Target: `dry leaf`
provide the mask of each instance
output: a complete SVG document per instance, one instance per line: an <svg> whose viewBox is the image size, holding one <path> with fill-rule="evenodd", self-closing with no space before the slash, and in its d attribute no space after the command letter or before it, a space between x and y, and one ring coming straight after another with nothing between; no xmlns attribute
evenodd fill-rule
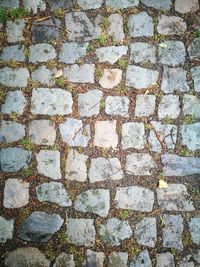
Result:
<svg viewBox="0 0 200 267"><path fill-rule="evenodd" d="M163 180L159 180L159 186L157 186L161 189L164 189L168 187L168 184Z"/></svg>

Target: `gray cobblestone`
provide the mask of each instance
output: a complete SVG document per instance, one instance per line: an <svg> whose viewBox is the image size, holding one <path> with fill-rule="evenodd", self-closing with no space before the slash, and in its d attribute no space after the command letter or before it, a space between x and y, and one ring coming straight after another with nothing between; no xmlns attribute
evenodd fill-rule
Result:
<svg viewBox="0 0 200 267"><path fill-rule="evenodd" d="M26 69L28 68L22 68L14 69L7 67L5 67L0 69L0 84L1 84L7 87L26 87L28 83L29 73L30 72Z"/></svg>
<svg viewBox="0 0 200 267"><path fill-rule="evenodd" d="M134 15L130 15L128 20L128 24L129 32L131 37L138 37L147 36L145 37L153 36L153 27L154 29L152 18L145 12L141 12L141 13Z"/></svg>
<svg viewBox="0 0 200 267"><path fill-rule="evenodd" d="M24 41L24 37L23 34L25 27L25 20L23 19L14 21L8 20L6 23L6 27L7 41L10 43L14 43Z"/></svg>

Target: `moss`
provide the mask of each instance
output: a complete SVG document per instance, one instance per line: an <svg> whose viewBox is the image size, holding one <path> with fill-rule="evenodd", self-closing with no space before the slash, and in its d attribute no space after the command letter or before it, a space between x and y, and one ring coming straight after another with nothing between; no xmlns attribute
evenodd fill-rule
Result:
<svg viewBox="0 0 200 267"><path fill-rule="evenodd" d="M151 123L145 123L144 126L146 130L151 130L153 128Z"/></svg>
<svg viewBox="0 0 200 267"><path fill-rule="evenodd" d="M110 23L109 24L109 20L108 17L104 17L103 16L101 25L101 29L104 33L105 30L106 32L108 28Z"/></svg>
<svg viewBox="0 0 200 267"><path fill-rule="evenodd" d="M3 23L7 20L7 17L6 10L2 8L0 8L0 22Z"/></svg>
<svg viewBox="0 0 200 267"><path fill-rule="evenodd" d="M98 80L102 77L103 73L103 68L99 67L98 66L95 70L95 76L96 80Z"/></svg>
<svg viewBox="0 0 200 267"><path fill-rule="evenodd" d="M59 8L54 11L54 15L59 18L63 18L65 15L65 10L61 8Z"/></svg>
<svg viewBox="0 0 200 267"><path fill-rule="evenodd" d="M167 116L168 117L165 117L163 121L164 121L164 124L173 124L173 119Z"/></svg>
<svg viewBox="0 0 200 267"><path fill-rule="evenodd" d="M129 217L129 212L126 210L121 210L119 213L119 218L123 220L127 220Z"/></svg>
<svg viewBox="0 0 200 267"><path fill-rule="evenodd" d="M31 170L27 168L28 169L24 169L23 172L23 173L25 177L29 177L32 173L32 171Z"/></svg>
<svg viewBox="0 0 200 267"><path fill-rule="evenodd" d="M182 120L181 118L181 123L184 124L191 124L195 122L195 116L191 115L188 114L188 115L183 116Z"/></svg>
<svg viewBox="0 0 200 267"><path fill-rule="evenodd" d="M107 36L103 34L102 34L100 35L99 35L98 39L100 44L103 46L107 43L106 42Z"/></svg>
<svg viewBox="0 0 200 267"><path fill-rule="evenodd" d="M130 258L134 258L134 257L138 256L139 252L140 254L141 249L140 248L136 246L131 246L133 247L129 247L128 250L128 254Z"/></svg>
<svg viewBox="0 0 200 267"><path fill-rule="evenodd" d="M49 62L48 60L46 64L49 69L52 69L56 67L57 65L56 61L52 60L49 60Z"/></svg>
<svg viewBox="0 0 200 267"><path fill-rule="evenodd" d="M68 243L68 236L66 232L64 231L60 231L62 232L58 233L58 240L59 244L64 245Z"/></svg>
<svg viewBox="0 0 200 267"><path fill-rule="evenodd" d="M23 145L25 149L30 150L34 149L33 148L33 145L30 140L29 138L24 138L22 141L22 145Z"/></svg>
<svg viewBox="0 0 200 267"><path fill-rule="evenodd" d="M61 77L57 77L56 80L56 84L61 87L62 87L66 86L67 82L67 79L63 76L59 76Z"/></svg>
<svg viewBox="0 0 200 267"><path fill-rule="evenodd" d="M117 63L118 67L121 69L126 69L128 65L128 60L126 58L122 58L118 60Z"/></svg>
<svg viewBox="0 0 200 267"><path fill-rule="evenodd" d="M181 148L183 149L179 150L179 155L185 157L193 156L194 154L195 153L191 151L186 148Z"/></svg>

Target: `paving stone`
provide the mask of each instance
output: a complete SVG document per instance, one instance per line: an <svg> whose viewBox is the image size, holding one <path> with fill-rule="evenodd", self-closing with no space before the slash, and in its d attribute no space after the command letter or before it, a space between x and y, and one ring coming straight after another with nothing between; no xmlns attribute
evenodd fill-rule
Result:
<svg viewBox="0 0 200 267"><path fill-rule="evenodd" d="M59 61L62 62L69 64L74 64L77 60L86 55L88 44L89 43L81 43L72 42L68 43L63 43L61 47L61 51L59 57Z"/></svg>
<svg viewBox="0 0 200 267"><path fill-rule="evenodd" d="M95 242L95 234L94 219L77 219L69 218L67 222L67 233L69 240L69 242L78 246L82 246L89 247L94 246Z"/></svg>
<svg viewBox="0 0 200 267"><path fill-rule="evenodd" d="M106 46L108 47L103 47L96 49L96 52L95 52L99 60L99 62L106 62L112 64L116 63L121 57L126 55L128 50L128 47L126 46Z"/></svg>
<svg viewBox="0 0 200 267"><path fill-rule="evenodd" d="M107 148L113 147L111 148L116 148L118 144L118 136L116 132L116 120L112 121L96 121L95 124L95 129L94 142L94 146L95 146Z"/></svg>
<svg viewBox="0 0 200 267"><path fill-rule="evenodd" d="M186 146L187 146L188 149L194 151L198 149L200 149L200 123L198 122L196 123L195 123L187 125L182 125L181 128L181 135L182 139L181 143Z"/></svg>
<svg viewBox="0 0 200 267"><path fill-rule="evenodd" d="M168 187L164 189L157 189L157 195L158 203L160 207L162 210L173 211L194 211L195 209L188 193L187 192L187 188L182 184L168 184Z"/></svg>
<svg viewBox="0 0 200 267"><path fill-rule="evenodd" d="M50 7L51 11L54 11L60 8L64 9L69 8L71 8L73 3L72 4L72 0L48 0Z"/></svg>
<svg viewBox="0 0 200 267"><path fill-rule="evenodd" d="M0 60L4 61L8 61L10 60L22 62L25 61L24 49L24 45L14 45L10 46L4 47L2 52L0 56Z"/></svg>
<svg viewBox="0 0 200 267"><path fill-rule="evenodd" d="M136 224L134 233L138 244L150 247L155 247L156 242L157 238L157 232L156 219L154 218L144 217L140 222Z"/></svg>
<svg viewBox="0 0 200 267"><path fill-rule="evenodd" d="M107 219L104 223L100 225L99 234L101 240L105 243L110 246L119 246L123 240L127 239L127 238L131 237L132 233L132 230L128 222L123 220L124 221L117 219L119 218L109 218L111 219Z"/></svg>
<svg viewBox="0 0 200 267"><path fill-rule="evenodd" d="M188 51L190 59L193 60L197 59L197 61L200 57L200 38L197 38L193 40L188 47ZM198 90L200 90L199 88Z"/></svg>
<svg viewBox="0 0 200 267"><path fill-rule="evenodd" d="M52 60L56 57L56 53L54 48L53 46L49 44L44 43L42 44L36 44L29 47L30 54L29 55L29 61L33 63L36 62L47 62L48 60Z"/></svg>
<svg viewBox="0 0 200 267"><path fill-rule="evenodd" d="M32 213L31 214L31 215L24 220L22 222L19 228L19 238L25 241L30 241L36 243L40 243L45 242L51 239L52 235L56 233L61 227L64 221L58 214L51 213L51 214L46 213L44 212L36 211Z"/></svg>
<svg viewBox="0 0 200 267"><path fill-rule="evenodd" d="M19 123L12 121L7 121L3 120L1 121L0 130L0 136L2 136L5 140L6 143L9 143L17 141L21 139L25 136L25 130L23 125Z"/></svg>
<svg viewBox="0 0 200 267"><path fill-rule="evenodd" d="M153 208L154 198L154 193L150 190L146 188L142 187L134 186L131 186L127 187L121 187L123 188L118 187L116 191L115 202L116 200L117 206L117 207L121 209L125 209L143 212L151 212Z"/></svg>
<svg viewBox="0 0 200 267"><path fill-rule="evenodd" d="M52 182L48 183L44 183L36 187L36 189L37 197L40 202L45 202L43 201L55 203L62 207L67 207L72 205L72 202L62 183L56 182Z"/></svg>
<svg viewBox="0 0 200 267"><path fill-rule="evenodd" d="M75 64L69 67L65 68L63 73L64 77L66 77L69 82L76 83L94 83L94 64L87 64L79 65Z"/></svg>
<svg viewBox="0 0 200 267"><path fill-rule="evenodd" d="M74 206L75 210L82 212L88 212L96 214L102 217L106 217L108 214L110 207L110 197L109 190L103 189L92 189L83 192L77 196Z"/></svg>
<svg viewBox="0 0 200 267"><path fill-rule="evenodd" d="M84 125L82 121L83 120L79 120L71 118L67 118L65 122L59 125L60 133L63 141L67 143L70 146L78 146L85 147L87 146L90 139L90 128L89 124Z"/></svg>
<svg viewBox="0 0 200 267"><path fill-rule="evenodd" d="M172 248L174 248L178 250L183 250L183 246L181 237L183 232L183 219L181 215L174 215L164 214L163 217L164 224L163 233L163 247Z"/></svg>
<svg viewBox="0 0 200 267"><path fill-rule="evenodd" d="M171 0L158 0L160 1L154 0L141 0L141 2L145 5L149 7L152 7L159 10L168 10L170 9L172 4Z"/></svg>
<svg viewBox="0 0 200 267"><path fill-rule="evenodd" d="M55 40L59 40L60 38L60 32L59 27L61 27L61 23L59 19L55 18L51 18L43 21L33 22L31 28L32 39L33 43L45 42L48 41Z"/></svg>
<svg viewBox="0 0 200 267"><path fill-rule="evenodd" d="M164 35L183 35L187 28L187 26L183 19L179 17L175 16L169 16L161 15L158 22L157 30L159 34Z"/></svg>
<svg viewBox="0 0 200 267"><path fill-rule="evenodd" d="M156 267L164 267L168 266L171 267L175 267L174 258L173 254L169 252L165 252L167 253L163 253L157 254L157 262Z"/></svg>
<svg viewBox="0 0 200 267"><path fill-rule="evenodd" d="M196 92L200 92L200 66L198 66L191 69L192 76L194 83L194 89Z"/></svg>
<svg viewBox="0 0 200 267"><path fill-rule="evenodd" d="M190 0L189 2L186 0L176 0L175 3L175 10L180 13L183 14L190 12L194 12L198 10L199 8L198 0Z"/></svg>
<svg viewBox="0 0 200 267"><path fill-rule="evenodd" d="M141 12L135 15L130 15L128 19L128 26L129 32L131 37L138 37L147 36L145 37L153 36L154 28L153 21L151 17L145 12Z"/></svg>
<svg viewBox="0 0 200 267"><path fill-rule="evenodd" d="M32 14L37 14L39 10L41 12L42 12L46 10L46 5L45 1L41 0L23 0L23 4L25 9L30 10L34 13Z"/></svg>
<svg viewBox="0 0 200 267"><path fill-rule="evenodd" d="M66 167L65 169L66 173L65 178L69 180L74 180L80 182L85 182L87 179L87 162L88 156L79 153L75 150L70 150L70 151L67 157L66 163Z"/></svg>
<svg viewBox="0 0 200 267"><path fill-rule="evenodd" d="M123 19L121 15L117 14L113 14L108 17L109 24L108 29L108 35L111 35L114 40L117 41L122 41L125 37L125 35L123 27Z"/></svg>
<svg viewBox="0 0 200 267"><path fill-rule="evenodd" d="M186 73L187 73L184 69L180 68L172 68L164 67L163 75L162 77L161 90L165 93L173 93L176 91L186 92L190 89L188 85L187 80Z"/></svg>
<svg viewBox="0 0 200 267"><path fill-rule="evenodd" d="M56 259L54 264L53 267L75 267L75 263L74 256L73 254L69 254L62 252Z"/></svg>
<svg viewBox="0 0 200 267"><path fill-rule="evenodd" d="M9 8L11 9L14 8L18 8L19 6L19 0L1 0L0 7L3 8L7 8L5 9Z"/></svg>
<svg viewBox="0 0 200 267"><path fill-rule="evenodd" d="M156 97L153 95L136 95L136 99L135 114L137 117L141 117L146 116L148 117L154 114L155 110L156 102Z"/></svg>
<svg viewBox="0 0 200 267"><path fill-rule="evenodd" d="M103 267L104 260L105 258L105 254L102 252L96 252L88 249L87 251L86 249L86 258L83 263L82 266L83 267L93 267L91 266L98 267Z"/></svg>
<svg viewBox="0 0 200 267"><path fill-rule="evenodd" d="M93 9L97 9L101 7L103 2L103 0L77 0L77 4L84 10Z"/></svg>
<svg viewBox="0 0 200 267"><path fill-rule="evenodd" d="M139 0L125 0L121 1L115 0L106 0L106 5L113 8L114 9L122 9L130 7L138 6L139 2Z"/></svg>
<svg viewBox="0 0 200 267"><path fill-rule="evenodd" d="M29 77L29 73L27 69L28 68L22 68L14 69L7 67L5 67L0 69L0 84L1 84L7 87L26 87L28 82Z"/></svg>
<svg viewBox="0 0 200 267"><path fill-rule="evenodd" d="M14 43L24 41L23 32L25 28L25 20L23 19L19 19L21 20L17 20L13 21L9 20L6 22L6 31L7 41L10 43Z"/></svg>
<svg viewBox="0 0 200 267"><path fill-rule="evenodd" d="M126 117L129 116L129 104L130 102L128 98L124 96L109 96L106 98L105 105L106 103L105 110L106 114L115 116L122 116Z"/></svg>
<svg viewBox="0 0 200 267"><path fill-rule="evenodd" d="M99 14L93 21L83 12L74 12L72 13L67 13L65 16L65 20L66 28L69 32L68 35L68 39L72 41L87 41L95 39L97 39L100 34L101 34L101 25L100 27L101 21L101 17Z"/></svg>
<svg viewBox="0 0 200 267"><path fill-rule="evenodd" d="M156 85L158 79L158 75L159 75L158 71L150 69L140 67L138 66L130 65L127 67L126 76L126 86L135 87L133 88L138 89L147 88L151 86Z"/></svg>
<svg viewBox="0 0 200 267"><path fill-rule="evenodd" d="M39 174L49 177L55 180L61 179L60 160L60 153L57 151L42 150L37 154L36 158L37 162L37 170Z"/></svg>
<svg viewBox="0 0 200 267"><path fill-rule="evenodd" d="M122 70L118 69L104 69L103 75L102 76L99 81L100 86L107 89L112 89L118 85L119 85L122 79Z"/></svg>
<svg viewBox="0 0 200 267"><path fill-rule="evenodd" d="M163 119L167 117L174 119L178 117L180 113L180 107L179 96L170 94L172 95L167 95L163 96L159 104L158 109L158 115L159 119Z"/></svg>
<svg viewBox="0 0 200 267"><path fill-rule="evenodd" d="M190 218L192 219L189 221L189 229L191 236L192 242L199 245L200 243L200 218L198 217L194 218Z"/></svg>
<svg viewBox="0 0 200 267"><path fill-rule="evenodd" d="M137 63L144 62L156 63L156 48L154 45L147 43L137 42L130 44L130 60L131 60Z"/></svg>
<svg viewBox="0 0 200 267"><path fill-rule="evenodd" d="M120 162L118 158L106 158L100 157L98 158L91 158L91 164L89 170L88 176L91 183L100 181L113 180L119 180L123 178L123 171L122 171Z"/></svg>
<svg viewBox="0 0 200 267"><path fill-rule="evenodd" d="M39 68L32 72L31 77L33 81L38 82L45 85L52 86L56 83L55 82L53 78L54 74L54 71L49 69L45 66L44 65L40 67Z"/></svg>
<svg viewBox="0 0 200 267"><path fill-rule="evenodd" d="M78 95L78 109L80 116L84 117L90 117L96 115L98 115L100 111L100 102L103 95L103 93L99 90L93 89L95 90L89 90L88 92L84 93Z"/></svg>
<svg viewBox="0 0 200 267"><path fill-rule="evenodd" d="M114 267L112 266L118 267L122 267L120 266L126 267L128 262L128 253L122 252L112 252L109 256L109 258L108 267Z"/></svg>
<svg viewBox="0 0 200 267"><path fill-rule="evenodd" d="M163 168L163 172L165 176L186 176L196 174L200 174L200 158L190 157L181 157L177 155L167 154L161 156L161 160L164 167Z"/></svg>
<svg viewBox="0 0 200 267"><path fill-rule="evenodd" d="M140 252L138 256L135 256L133 260L130 261L130 267L138 267L140 266L143 267L141 266L146 267L152 267L152 263L149 255L148 250L144 250Z"/></svg>
<svg viewBox="0 0 200 267"><path fill-rule="evenodd" d="M63 90L59 88L50 88L52 89L46 88L36 88L38 89L33 89L32 93L31 106L31 111L33 114L50 115L66 115L71 113L72 109L73 101L71 93L65 90Z"/></svg>
<svg viewBox="0 0 200 267"><path fill-rule="evenodd" d="M131 153L133 154L127 155L126 159L126 163L125 170L126 168L126 173L132 175L139 175L143 176L147 175L151 175L152 171L156 168L156 165L151 155L149 154L135 153Z"/></svg>
<svg viewBox="0 0 200 267"><path fill-rule="evenodd" d="M192 250L192 255L194 259L196 262L196 263L200 263L200 249L196 249Z"/></svg>
<svg viewBox="0 0 200 267"><path fill-rule="evenodd" d="M22 115L26 104L26 100L22 92L20 91L9 91L6 96L6 98L4 104L2 104L1 108L1 112L6 114L10 114L10 113L14 112L20 115Z"/></svg>
<svg viewBox="0 0 200 267"><path fill-rule="evenodd" d="M32 143L39 145L53 145L55 141L56 137L55 123L49 120L34 120L30 122L29 127L29 136Z"/></svg>
<svg viewBox="0 0 200 267"><path fill-rule="evenodd" d="M197 97L193 95L191 95L187 94L183 96L183 115L189 115L187 114L194 116L196 118L200 118L200 108L199 110L200 104L200 98Z"/></svg>
<svg viewBox="0 0 200 267"><path fill-rule="evenodd" d="M5 258L5 267L25 267L29 266L34 267L49 267L50 265L50 261L46 258L44 254L40 252L37 248L33 247L21 247L23 248L18 248L10 252L8 252Z"/></svg>
<svg viewBox="0 0 200 267"><path fill-rule="evenodd" d="M183 65L185 61L186 55L185 47L182 41L165 41L159 44L158 55L159 61L160 63L166 65L170 65L175 66L181 64Z"/></svg>
<svg viewBox="0 0 200 267"><path fill-rule="evenodd" d="M145 133L144 124L139 122L128 122L123 124L122 125L122 141L121 139L122 148L125 149L131 148L140 149L144 148L145 142Z"/></svg>
<svg viewBox="0 0 200 267"><path fill-rule="evenodd" d="M0 243L5 243L6 241L10 239L10 241L13 237L14 224L14 220L13 219L9 220L5 219L4 217L0 216Z"/></svg>
<svg viewBox="0 0 200 267"><path fill-rule="evenodd" d="M5 183L4 191L3 206L6 208L19 208L24 206L28 204L29 202L29 183L22 180L22 179L13 178L11 179L7 179Z"/></svg>
<svg viewBox="0 0 200 267"><path fill-rule="evenodd" d="M185 257L179 262L179 266L182 267L195 267L194 262L189 260L191 260L191 255L189 255Z"/></svg>
<svg viewBox="0 0 200 267"><path fill-rule="evenodd" d="M7 172L16 172L20 170L28 167L28 163L30 162L32 153L29 151L25 150L21 148L13 147L15 148L5 148L1 149L0 158L1 163L1 167L2 171Z"/></svg>

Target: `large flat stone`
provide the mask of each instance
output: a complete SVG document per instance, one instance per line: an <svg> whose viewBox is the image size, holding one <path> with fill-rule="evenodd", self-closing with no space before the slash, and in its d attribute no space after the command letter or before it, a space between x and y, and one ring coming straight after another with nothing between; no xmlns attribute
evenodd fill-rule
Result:
<svg viewBox="0 0 200 267"><path fill-rule="evenodd" d="M10 113L14 112L20 115L22 115L27 102L26 99L21 91L9 91L6 96L6 98L4 104L2 104L1 108L1 112L6 114L10 114Z"/></svg>
<svg viewBox="0 0 200 267"><path fill-rule="evenodd" d="M87 51L88 43L81 43L71 42L69 43L63 43L61 47L61 51L59 55L59 61L62 62L69 64L74 64L79 59L83 56L85 56Z"/></svg>
<svg viewBox="0 0 200 267"><path fill-rule="evenodd" d="M161 15L161 17L159 19L157 29L158 33L164 35L183 35L186 30L187 26L183 19L179 17L175 16L169 16Z"/></svg>
<svg viewBox="0 0 200 267"><path fill-rule="evenodd" d="M200 218L198 217L193 217L195 218L191 218L191 220L189 222L189 229L191 236L191 238L193 242L194 243L199 245L200 243Z"/></svg>
<svg viewBox="0 0 200 267"><path fill-rule="evenodd" d="M194 151L198 149L200 149L200 123L198 122L195 123L186 125L182 125L181 128L181 135L182 139L181 143L186 146L187 146L188 149Z"/></svg>
<svg viewBox="0 0 200 267"><path fill-rule="evenodd" d="M107 148L113 147L111 148L116 148L118 144L118 136L116 132L116 120L112 121L96 121L95 126L94 145L95 146Z"/></svg>
<svg viewBox="0 0 200 267"><path fill-rule="evenodd" d="M154 114L155 110L156 102L156 97L153 95L145 95L139 94L137 95L136 96L135 114L138 118L139 117L147 116L148 117Z"/></svg>
<svg viewBox="0 0 200 267"><path fill-rule="evenodd" d="M38 62L47 62L48 60L52 60L56 57L56 53L54 47L52 45L45 43L41 43L43 44L36 44L29 47L30 54L29 55L29 61L33 63Z"/></svg>
<svg viewBox="0 0 200 267"><path fill-rule="evenodd" d="M24 39L23 33L25 28L25 20L23 19L13 21L9 20L6 23L6 29L7 41L10 43L14 43L23 41Z"/></svg>
<svg viewBox="0 0 200 267"><path fill-rule="evenodd" d="M153 45L149 43L135 42L130 45L130 60L131 60L137 63L144 62L156 63L156 47Z"/></svg>
<svg viewBox="0 0 200 267"><path fill-rule="evenodd" d="M105 110L106 114L114 116L122 116L127 117L129 114L129 105L130 101L129 101L128 97L122 96L109 96L106 98L105 105Z"/></svg>
<svg viewBox="0 0 200 267"><path fill-rule="evenodd" d="M186 93L183 97L183 114L185 115L189 115L187 114L194 116L196 118L200 118L200 108L199 110L200 104L200 98L196 96L187 94Z"/></svg>
<svg viewBox="0 0 200 267"><path fill-rule="evenodd" d="M194 90L199 93L200 91L200 66L197 66L191 69L192 77L194 84ZM200 46L199 47L200 49ZM200 56L199 57L200 59Z"/></svg>
<svg viewBox="0 0 200 267"><path fill-rule="evenodd" d="M4 243L8 240L11 240L13 237L14 224L14 220L13 219L9 220L5 219L4 217L0 216L0 243Z"/></svg>
<svg viewBox="0 0 200 267"><path fill-rule="evenodd" d="M10 61L10 60L22 62L25 61L24 49L24 45L14 45L10 46L4 47L2 52L0 56L0 60L5 61Z"/></svg>
<svg viewBox="0 0 200 267"><path fill-rule="evenodd" d="M183 0L176 0L175 3L175 10L180 13L183 14L190 12L194 12L198 10L199 9L199 5L198 0L189 0L191 1Z"/></svg>
<svg viewBox="0 0 200 267"><path fill-rule="evenodd" d="M94 64L87 64L79 65L75 64L71 66L64 69L63 76L66 77L69 82L76 83L94 83Z"/></svg>
<svg viewBox="0 0 200 267"><path fill-rule="evenodd" d="M0 84L1 84L7 87L26 87L28 83L29 75L29 70L28 72L27 68L22 68L14 69L7 67L5 67L0 69Z"/></svg>
<svg viewBox="0 0 200 267"><path fill-rule="evenodd" d="M156 242L157 238L157 232L156 219L154 218L144 217L140 222L136 224L134 233L136 237L138 244L145 246L151 247L155 247Z"/></svg>
<svg viewBox="0 0 200 267"><path fill-rule="evenodd" d="M130 15L128 19L128 24L129 32L131 37L140 37L144 36L146 37L153 36L154 27L152 18L145 12L142 12L135 15Z"/></svg>
<svg viewBox="0 0 200 267"><path fill-rule="evenodd" d="M158 10L168 10L170 9L172 4L171 0L158 0L160 1L156 0L141 0L141 2L145 5L149 7L152 7Z"/></svg>
<svg viewBox="0 0 200 267"><path fill-rule="evenodd" d="M96 49L96 52L95 52L99 60L99 62L106 62L112 64L116 63L121 57L127 54L128 48L127 46L106 46L108 47L104 47Z"/></svg>
<svg viewBox="0 0 200 267"><path fill-rule="evenodd" d="M130 261L130 267L137 267L141 266L148 267L152 267L152 265L151 258L150 258L148 250L143 250Z"/></svg>
<svg viewBox="0 0 200 267"><path fill-rule="evenodd" d="M115 9L122 9L130 7L138 6L139 2L139 0L125 0L121 1L115 0L106 0L106 5Z"/></svg>
<svg viewBox="0 0 200 267"><path fill-rule="evenodd" d="M15 142L21 139L25 136L25 129L23 125L19 123L12 121L8 121L2 120L1 124L0 125L0 135L5 141L7 143Z"/></svg>
<svg viewBox="0 0 200 267"><path fill-rule="evenodd" d="M127 122L123 124L122 125L122 141L121 139L122 148L125 149L131 148L140 149L144 148L145 142L145 133L144 124L139 122Z"/></svg>
<svg viewBox="0 0 200 267"><path fill-rule="evenodd" d="M180 113L180 106L179 97L178 95L174 95L170 94L171 95L164 95L161 100L158 107L158 115L159 119L163 119L167 117L174 119L178 117Z"/></svg>

